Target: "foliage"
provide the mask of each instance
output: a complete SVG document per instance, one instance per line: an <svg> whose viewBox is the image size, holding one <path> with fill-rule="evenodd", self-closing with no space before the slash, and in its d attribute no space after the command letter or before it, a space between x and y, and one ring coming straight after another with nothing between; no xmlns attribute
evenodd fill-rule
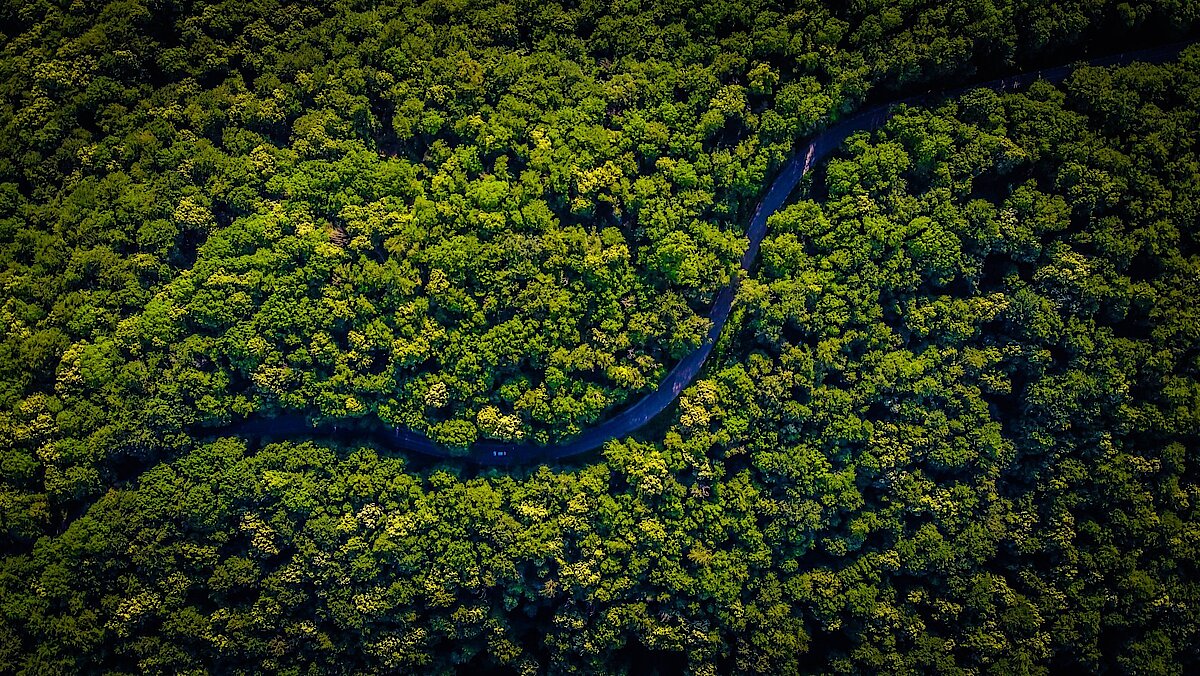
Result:
<svg viewBox="0 0 1200 676"><path fill-rule="evenodd" d="M1192 3L657 3L643 10L590 3L206 3L120 1L6 3L0 10L0 245L4 332L0 333L0 464L0 671L40 672L630 670L647 661L698 672L1085 671L1185 672L1200 665L1199 505L1200 319L1196 314L1200 51L1167 66L1080 70L1060 89L1041 82L1020 95L975 91L931 109L901 109L881 132L855 135L772 222L757 271L743 282L719 362L681 396L664 429L611 444L593 466L472 475L461 467L416 468L371 448L302 442L265 445L194 435L260 411L344 422L375 415L459 448L477 439L566 439L653 386L705 334L707 307L743 252L742 225L769 177L800 140L861 105L874 89L904 92L1071 55L1078 44L1132 31L1185 31L1198 18Z"/></svg>

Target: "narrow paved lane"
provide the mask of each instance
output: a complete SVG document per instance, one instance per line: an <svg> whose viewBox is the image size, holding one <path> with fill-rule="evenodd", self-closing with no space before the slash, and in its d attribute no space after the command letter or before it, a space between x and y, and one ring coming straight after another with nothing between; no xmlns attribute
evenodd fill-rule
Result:
<svg viewBox="0 0 1200 676"><path fill-rule="evenodd" d="M204 434L227 434L258 437L335 436L373 442L387 449L466 461L484 465L512 465L561 459L598 449L609 441L630 435L668 407L702 370L729 317L737 288L737 275L718 295L709 316L712 326L702 344L678 363L667 375L655 390L611 418L569 440L556 444L542 445L484 440L473 445L463 453L452 452L416 430L389 427L378 421L368 429L356 426L351 432L329 423L314 428L303 415L292 414L274 417L256 417L222 428L202 430ZM839 148L850 134L860 131L877 129L887 121L896 107L902 105L918 105L956 96L970 90L984 88L1000 91L1021 89L1038 80L1059 83L1084 62L1036 71L891 102L868 109L842 121L817 136L785 164L757 208L746 230L749 244L741 260L741 268L749 272L756 261L761 243L766 234L768 218L782 207L802 177L818 163ZM1088 60L1085 65L1106 66L1131 63L1135 61L1154 63L1170 60L1191 43L1187 42Z"/></svg>

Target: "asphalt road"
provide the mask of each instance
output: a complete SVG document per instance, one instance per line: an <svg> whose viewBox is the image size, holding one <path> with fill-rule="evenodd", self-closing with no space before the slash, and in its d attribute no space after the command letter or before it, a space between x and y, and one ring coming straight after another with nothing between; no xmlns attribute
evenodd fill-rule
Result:
<svg viewBox="0 0 1200 676"><path fill-rule="evenodd" d="M387 449L486 465L504 466L557 460L596 450L611 440L631 435L668 407L702 370L730 315L738 283L738 275L719 293L709 315L712 325L702 344L676 364L655 390L612 417L564 442L548 445L481 440L464 451L454 452L441 446L414 429L389 427L380 421L350 421L339 430L333 423L315 426L302 415L258 416L224 427L204 430L208 434L228 434L251 437L297 437L332 436L351 441L369 441ZM872 107L840 122L815 137L784 165L755 211L745 233L750 243L741 260L741 268L749 272L756 261L761 243L766 234L768 218L783 206L802 177L824 158L835 152L852 133L880 128L899 105L921 105L952 97L973 89L985 88L997 91L1019 90L1038 80L1060 83L1081 65L1107 66L1125 64L1137 61L1153 63L1171 60L1190 42L1113 55L903 99Z"/></svg>

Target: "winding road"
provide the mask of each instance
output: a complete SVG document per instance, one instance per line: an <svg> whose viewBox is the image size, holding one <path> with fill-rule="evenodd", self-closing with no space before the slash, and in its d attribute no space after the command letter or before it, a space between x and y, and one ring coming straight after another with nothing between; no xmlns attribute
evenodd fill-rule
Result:
<svg viewBox="0 0 1200 676"><path fill-rule="evenodd" d="M331 436L375 443L382 448L486 465L505 466L563 459L598 449L609 441L631 435L672 404L702 370L729 318L740 277L736 275L719 293L710 312L711 327L701 345L681 360L653 391L609 419L561 443L544 445L483 440L458 453L439 445L417 430L390 427L378 420L373 423L354 422L352 428L340 430L332 423L313 426L303 415L256 416L224 427L199 430L199 434L266 438ZM740 262L742 269L749 272L755 263L770 217L783 205L803 176L843 144L847 137L858 131L873 130L883 125L899 105L917 105L953 97L970 90L984 88L996 91L1018 90L1038 80L1060 83L1081 65L1106 66L1140 62L1155 63L1171 60L1192 41L1124 53L897 100L868 109L842 121L819 134L785 164L756 209L745 234L750 242Z"/></svg>

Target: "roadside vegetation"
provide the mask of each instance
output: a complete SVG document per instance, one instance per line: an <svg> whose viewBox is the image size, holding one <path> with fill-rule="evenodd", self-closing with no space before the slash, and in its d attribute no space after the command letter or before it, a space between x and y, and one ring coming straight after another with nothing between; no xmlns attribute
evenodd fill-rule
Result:
<svg viewBox="0 0 1200 676"><path fill-rule="evenodd" d="M1200 667L1200 500L1195 451L1200 446L1199 49L1167 65L1080 69L1060 87L1039 83L1020 93L973 92L927 108L902 108L881 131L854 135L772 220L757 269L743 282L720 354L655 433L610 443L593 465L478 472L454 464L419 468L370 448L298 441L257 447L218 431L249 414L303 413L318 421L376 417L460 448L477 439L566 440L645 392L705 335L707 308L744 251L743 225L772 174L804 140L868 101L1069 59L1119 36L1183 35L1198 19L1191 3L1017 3L686 4L615 13L605 6L229 2L6 3L0 13L0 546L0 672L310 672L622 670L647 662L697 672L1185 672Z"/></svg>

